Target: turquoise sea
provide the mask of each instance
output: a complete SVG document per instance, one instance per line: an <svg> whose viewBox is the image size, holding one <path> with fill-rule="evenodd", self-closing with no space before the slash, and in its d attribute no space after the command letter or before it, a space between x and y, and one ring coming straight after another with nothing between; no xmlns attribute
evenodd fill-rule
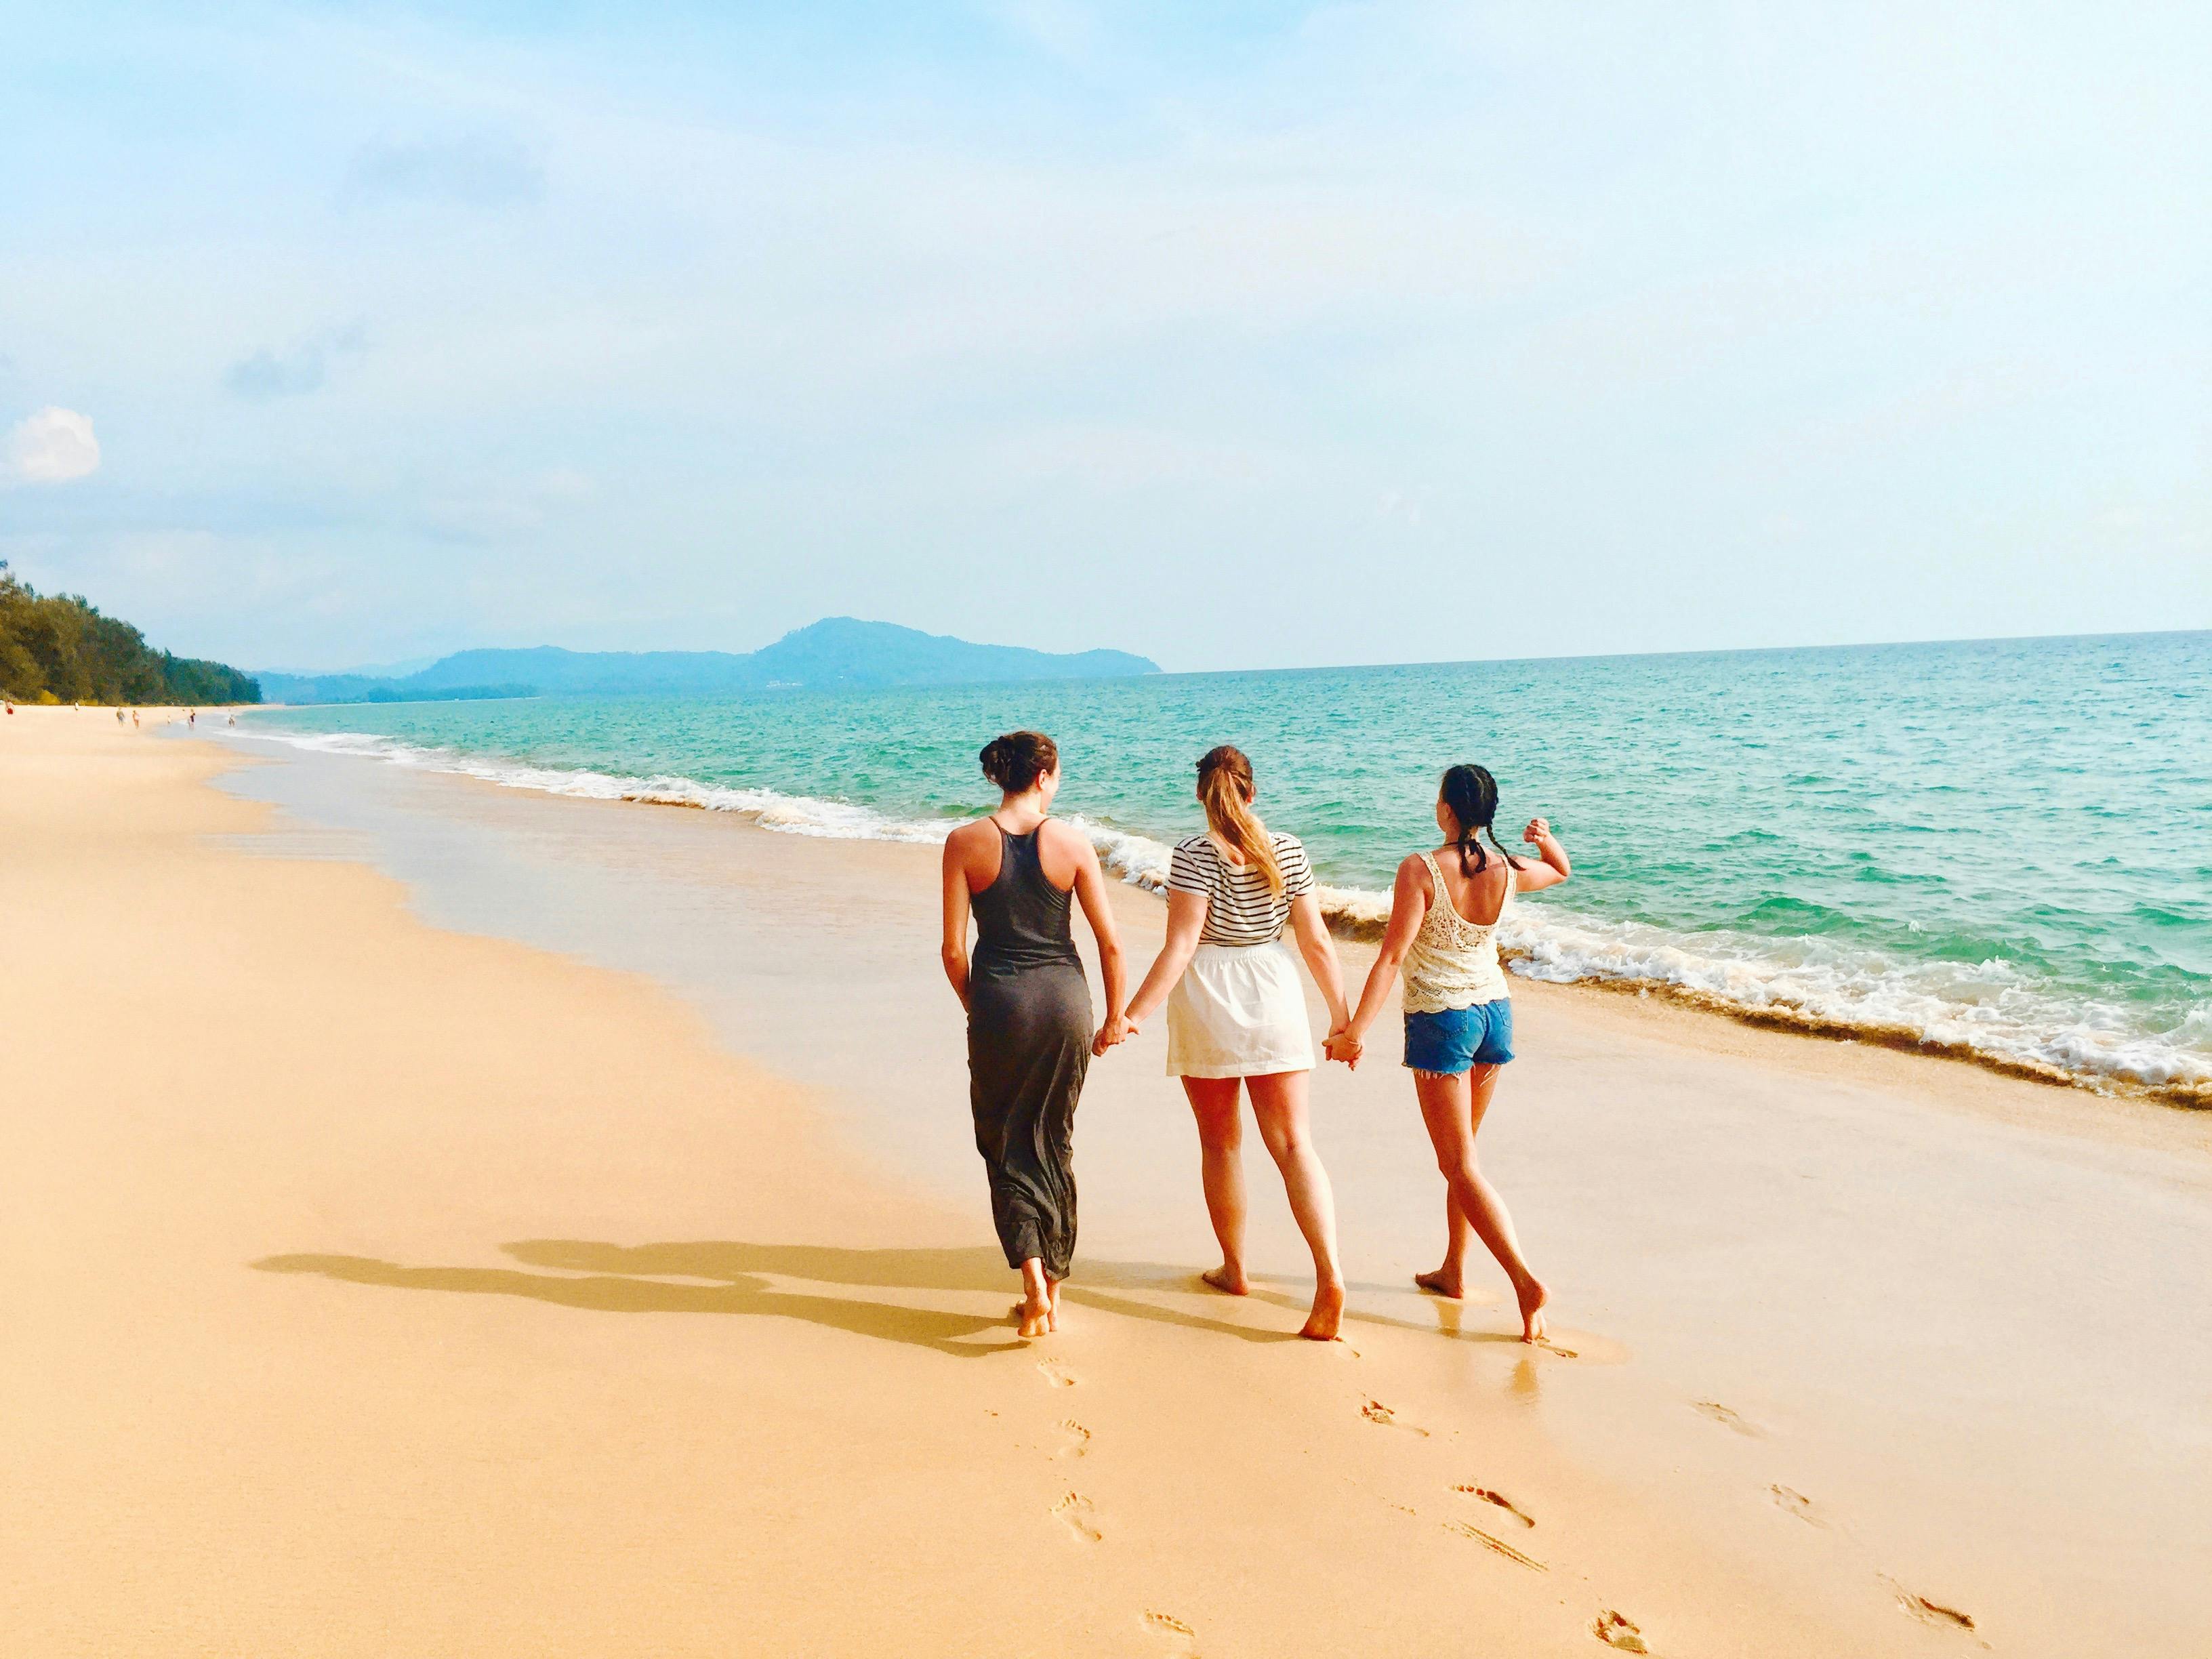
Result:
<svg viewBox="0 0 2212 1659"><path fill-rule="evenodd" d="M1255 760L1263 817L1304 839L1342 923L1363 932L1380 919L1395 860L1434 839L1429 814L1440 769L1461 759L1487 764L1501 781L1500 831L1510 842L1529 814L1546 813L1577 861L1573 882L1519 908L1516 971L1540 979L1643 981L2064 1071L2093 1085L2124 1080L2212 1102L2212 633L2199 633L1238 673L845 693L775 692L739 698L569 698L257 710L238 732L563 793L694 803L792 833L927 841L995 801L975 766L981 742L1018 725L1051 732L1065 755L1060 811L1082 821L1123 878L1157 886L1172 841L1198 827L1192 763L1214 742L1236 742Z"/></svg>

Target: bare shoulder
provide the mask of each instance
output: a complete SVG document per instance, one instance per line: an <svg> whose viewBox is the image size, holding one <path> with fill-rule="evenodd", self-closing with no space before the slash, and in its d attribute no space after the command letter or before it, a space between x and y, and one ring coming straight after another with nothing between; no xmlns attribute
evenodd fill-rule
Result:
<svg viewBox="0 0 2212 1659"><path fill-rule="evenodd" d="M1096 849L1087 836L1070 823L1058 818L1047 818L1042 825L1042 842L1056 853L1076 861L1079 865L1096 860Z"/></svg>
<svg viewBox="0 0 2212 1659"><path fill-rule="evenodd" d="M1406 855L1398 867L1397 878L1401 884L1409 886L1425 895L1429 893L1431 885L1425 857L1419 853Z"/></svg>
<svg viewBox="0 0 2212 1659"><path fill-rule="evenodd" d="M990 844L994 838L991 833L994 827L988 817L959 825L947 834L945 844L948 861L963 860L976 851Z"/></svg>

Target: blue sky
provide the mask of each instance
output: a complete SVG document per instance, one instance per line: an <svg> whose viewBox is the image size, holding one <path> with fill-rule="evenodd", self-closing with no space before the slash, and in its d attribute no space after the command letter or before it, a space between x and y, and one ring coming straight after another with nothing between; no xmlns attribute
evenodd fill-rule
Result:
<svg viewBox="0 0 2212 1659"><path fill-rule="evenodd" d="M1060 649L1110 644L1200 669L2212 625L2212 11L2199 5L1535 6L1191 4L123 6L0 7L0 555L40 586L81 590L171 647L257 666L345 666L484 644L749 649L826 613Z"/></svg>

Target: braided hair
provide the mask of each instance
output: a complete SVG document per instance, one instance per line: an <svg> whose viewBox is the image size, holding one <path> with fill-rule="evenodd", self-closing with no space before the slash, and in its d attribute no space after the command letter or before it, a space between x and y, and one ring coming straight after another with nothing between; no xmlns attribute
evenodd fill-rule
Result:
<svg viewBox="0 0 2212 1659"><path fill-rule="evenodd" d="M1463 878L1487 868L1487 854L1477 837L1486 832L1510 869L1518 869L1517 862L1496 836L1494 823L1498 798L1498 786L1491 772L1479 765L1463 763L1452 766L1443 774L1439 797L1459 826L1457 846Z"/></svg>

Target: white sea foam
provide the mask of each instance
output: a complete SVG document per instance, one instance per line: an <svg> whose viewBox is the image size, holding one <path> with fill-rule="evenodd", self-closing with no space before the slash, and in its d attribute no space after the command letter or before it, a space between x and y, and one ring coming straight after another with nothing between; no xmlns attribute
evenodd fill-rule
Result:
<svg viewBox="0 0 2212 1659"><path fill-rule="evenodd" d="M2134 1029L2120 1007L2058 998L2000 958L1973 964L1901 962L1868 950L1835 948L1815 939L1771 939L1713 931L1686 939L1646 926L1580 919L1547 904L1540 921L1522 908L1500 935L1519 975L1553 982L1611 981L1668 986L1746 1009L1778 1011L1840 1027L1911 1034L1930 1047L1963 1051L2010 1063L2048 1067L2088 1079L2122 1079L2155 1087L2212 1085L2212 1064L2200 1032L2146 1033Z"/></svg>
<svg viewBox="0 0 2212 1659"><path fill-rule="evenodd" d="M463 775L509 787L576 798L681 806L733 813L764 829L830 838L929 842L943 840L949 826L896 818L868 808L761 788L732 788L703 784L678 775L633 776L582 769L546 768L441 748L411 745L378 735L353 732L310 733L242 729L228 736L270 741L314 752L361 756L422 770Z"/></svg>
<svg viewBox="0 0 2212 1659"><path fill-rule="evenodd" d="M2002 959L1972 964L1902 962L1866 950L1710 930L1688 938L1646 926L1591 919L1550 900L1517 908L1499 935L1516 975L1547 982L1611 981L1670 987L1749 1010L1778 1011L1841 1027L1911 1034L1929 1045L2065 1072L2086 1081L2123 1080L2156 1087L2212 1088L2212 1011L2201 1008L2172 1033L2133 1031L2120 1008L2063 1000L2031 983ZM502 786L566 796L684 806L732 813L767 830L830 838L941 842L948 823L896 817L867 807L759 788L727 788L675 775L630 776L584 769L541 767L355 732L307 733L242 728L222 734L467 776ZM1153 893L1164 893L1171 849L1163 842L1077 817L1068 820L1089 835L1109 874ZM1324 910L1340 929L1363 938L1378 937L1390 909L1388 893L1324 886L1318 890Z"/></svg>

